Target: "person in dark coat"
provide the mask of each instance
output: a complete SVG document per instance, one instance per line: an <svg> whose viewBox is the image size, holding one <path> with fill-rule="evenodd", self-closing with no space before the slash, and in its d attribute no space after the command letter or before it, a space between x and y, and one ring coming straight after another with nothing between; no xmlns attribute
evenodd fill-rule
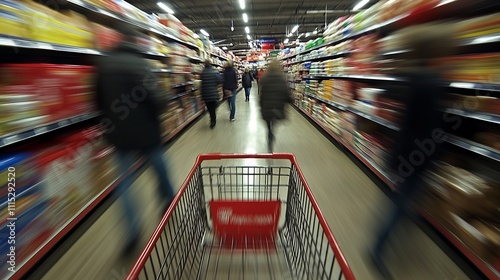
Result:
<svg viewBox="0 0 500 280"><path fill-rule="evenodd" d="M405 29L401 31L407 49L412 49L406 55L404 64L397 68L399 72L394 75L405 82L396 88L389 87L390 91L397 92L394 96L399 96L406 109L402 117L401 128L394 142L396 146L390 160L390 167L396 175L396 192L394 196L395 205L388 217L387 221L380 229L372 253L372 258L376 266L386 279L392 277L382 261L387 241L391 233L405 216L412 218L416 215L411 205L423 190L424 184L421 176L430 168L431 162L440 155L445 135L445 125L443 113L439 112L438 105L445 93L439 70L433 60L450 54L453 43L449 37L450 31L446 26L422 25Z"/></svg>
<svg viewBox="0 0 500 280"><path fill-rule="evenodd" d="M247 69L246 67L245 72L242 76L242 85L245 91L245 97L246 97L245 101L248 102L249 100L252 84L253 78L248 68Z"/></svg>
<svg viewBox="0 0 500 280"><path fill-rule="evenodd" d="M123 204L128 225L126 249L130 250L134 247L139 236L139 215L141 211L134 206L135 202L131 194L127 191L133 182L130 172L130 169L138 159L134 156L138 154L151 163L159 179L159 192L164 204L162 210L167 208L174 196L174 191L169 179L165 160L163 156L160 115L166 106L166 96L161 90L159 81L154 75L149 64L142 56L142 51L137 46L137 39L140 33L128 26L119 26L119 31L123 36L121 42L108 56L104 56L97 61L95 89L97 107L102 113L102 123L104 127L105 137L109 143L115 147L119 172L125 175L116 192L123 198Z"/></svg>
<svg viewBox="0 0 500 280"><path fill-rule="evenodd" d="M287 103L292 103L293 101L287 82L280 65L276 59L270 62L267 72L261 78L259 84L259 89L261 114L267 125L268 131L268 148L269 152L272 152L275 136L273 132L273 128L276 120L282 120L286 118L286 114L285 107Z"/></svg>
<svg viewBox="0 0 500 280"><path fill-rule="evenodd" d="M219 98L219 94L217 89L217 85L221 83L221 79L217 71L213 67L209 59L205 63L205 67L201 75L202 86L201 87L202 98L205 104L210 115L210 127L214 128L216 124L216 109Z"/></svg>
<svg viewBox="0 0 500 280"><path fill-rule="evenodd" d="M235 118L235 111L236 113L235 103L237 91L238 81L237 74L233 66L233 65L232 61L228 61L228 62L223 74L224 79L223 86L223 90L226 90L231 91L232 95L229 99L228 97L228 103L230 111L230 121L234 122Z"/></svg>

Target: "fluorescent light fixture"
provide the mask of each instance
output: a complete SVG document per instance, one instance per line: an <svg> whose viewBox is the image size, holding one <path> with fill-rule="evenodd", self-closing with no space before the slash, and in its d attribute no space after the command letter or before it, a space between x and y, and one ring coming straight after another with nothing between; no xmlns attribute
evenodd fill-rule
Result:
<svg viewBox="0 0 500 280"><path fill-rule="evenodd" d="M222 47L223 50L227 50L228 48L224 46L225 47Z"/></svg>
<svg viewBox="0 0 500 280"><path fill-rule="evenodd" d="M231 31L234 31L234 27L232 25L231 27Z"/></svg>
<svg viewBox="0 0 500 280"><path fill-rule="evenodd" d="M195 33L194 33L193 37L197 39L199 38L199 35Z"/></svg>
<svg viewBox="0 0 500 280"><path fill-rule="evenodd" d="M240 7L241 9L245 9L245 0L239 0Z"/></svg>
<svg viewBox="0 0 500 280"><path fill-rule="evenodd" d="M245 32L248 33L249 33L249 27L245 27Z"/></svg>
<svg viewBox="0 0 500 280"><path fill-rule="evenodd" d="M200 31L203 35L208 36L210 35L203 29L200 30Z"/></svg>
<svg viewBox="0 0 500 280"><path fill-rule="evenodd" d="M304 34L305 33L301 33L300 35L299 33L298 39L302 37Z"/></svg>
<svg viewBox="0 0 500 280"><path fill-rule="evenodd" d="M370 0L360 0L362 1L358 2L353 9L353 11L357 11L359 10L366 5L369 1Z"/></svg>
<svg viewBox="0 0 500 280"><path fill-rule="evenodd" d="M248 21L248 17L246 13L243 13L243 20L246 24Z"/></svg>
<svg viewBox="0 0 500 280"><path fill-rule="evenodd" d="M317 34L317 30L315 30L314 29L313 34Z"/></svg>
<svg viewBox="0 0 500 280"><path fill-rule="evenodd" d="M288 38L284 40L284 44L288 44L289 40Z"/></svg>
<svg viewBox="0 0 500 280"><path fill-rule="evenodd" d="M250 40L251 40L251 38L249 34L247 34L247 39Z"/></svg>
<svg viewBox="0 0 500 280"><path fill-rule="evenodd" d="M162 2L158 2L157 5L168 13L170 14L174 14L174 11L163 3Z"/></svg>
<svg viewBox="0 0 500 280"><path fill-rule="evenodd" d="M312 34L308 32L305 34L305 36L306 38L310 36Z"/></svg>
<svg viewBox="0 0 500 280"><path fill-rule="evenodd" d="M296 25L296 27L295 25L291 31L291 33L293 33L297 31L299 27L299 25Z"/></svg>

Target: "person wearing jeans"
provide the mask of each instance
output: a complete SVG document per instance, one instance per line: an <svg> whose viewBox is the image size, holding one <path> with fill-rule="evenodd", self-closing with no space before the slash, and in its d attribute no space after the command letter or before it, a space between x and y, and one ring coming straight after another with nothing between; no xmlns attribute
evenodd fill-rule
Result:
<svg viewBox="0 0 500 280"><path fill-rule="evenodd" d="M224 81L223 84L223 90L227 90L231 91L232 95L228 100L228 104L230 111L230 121L234 121L235 119L236 106L235 103L237 91L238 81L236 72L233 66L233 65L232 61L228 61L227 65L224 71L223 76Z"/></svg>
<svg viewBox="0 0 500 280"><path fill-rule="evenodd" d="M202 93L201 93L203 101L204 101L208 111L210 115L210 128L214 128L216 124L216 109L219 96L217 89L218 84L222 83L216 70L213 68L210 59L205 62L205 67L201 75L201 79L202 83L201 88Z"/></svg>
<svg viewBox="0 0 500 280"><path fill-rule="evenodd" d="M140 157L146 159L152 166L158 177L162 211L167 209L174 197L174 190L169 180L167 168L162 149L162 137L160 116L166 107L168 95L164 94L161 84L148 63L143 57L143 51L138 47L137 40L142 34L138 32L131 25L123 24L117 27L123 39L111 53L98 59L96 69L95 94L97 108L102 112L101 121L107 142L115 147L120 175L124 175L117 189L117 194L121 195L123 208L125 213L127 228L124 232L128 235L125 245L126 252L130 252L136 245L140 235L139 216L140 210L135 206L136 202L129 189L133 182L133 177L129 173L135 162Z"/></svg>
<svg viewBox="0 0 500 280"><path fill-rule="evenodd" d="M253 79L251 73L250 74L248 67L247 69L246 67L245 72L242 77L242 85L245 91L245 101L248 102L249 100L252 84Z"/></svg>

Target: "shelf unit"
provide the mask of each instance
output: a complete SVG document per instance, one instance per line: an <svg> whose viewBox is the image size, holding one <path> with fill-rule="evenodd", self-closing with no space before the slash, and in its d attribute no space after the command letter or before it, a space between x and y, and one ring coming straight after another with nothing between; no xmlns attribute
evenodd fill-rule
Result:
<svg viewBox="0 0 500 280"><path fill-rule="evenodd" d="M100 115L97 113L87 113L85 114L79 115L58 121L42 125L36 127L17 132L15 132L3 135L0 135L0 149L10 145L23 141L46 134L60 129L66 127L78 124L95 118Z"/></svg>
<svg viewBox="0 0 500 280"><path fill-rule="evenodd" d="M96 208L109 196L123 178L122 176L118 176L108 186L104 186L100 192L92 198L72 217L68 219L66 223L54 231L32 254L16 264L16 272L10 275L11 279L21 279L56 246ZM107 52L89 48L83 48L0 35L0 52L5 56L12 52L31 55L63 56L75 58L86 56L106 56ZM179 43L198 52L200 48L194 44L180 39L169 33L160 26L154 26L128 19L79 0L61 0L61 4L88 17L91 21L107 26L117 22L129 24L146 33L153 34L169 42ZM71 126L76 127L90 121L95 121L100 115L99 113L91 112L85 114L73 116L68 118L0 136L0 149L8 150L16 144L26 142L51 133L55 133L64 128ZM180 125L168 133L164 139L165 144L177 137L187 127L199 118L205 112L204 108L190 116ZM172 56L146 50L143 53L145 58L164 60ZM171 100L179 99L199 89L190 87L168 99ZM174 71L167 69L155 69L155 73L169 73L175 75L190 75L191 72ZM38 186L43 182L39 182L18 191L17 197L21 197L34 188ZM141 159L131 168L131 172L140 172L145 165L145 160ZM191 82L176 84L173 88L178 88L191 86L195 83ZM194 63L203 62L199 57L187 56L188 60Z"/></svg>
<svg viewBox="0 0 500 280"><path fill-rule="evenodd" d="M162 26L158 24L157 26L150 26L144 23L140 22L117 15L111 12L105 10L83 1L79 0L65 0L70 5L72 9L85 15L97 21L106 23L110 20L117 22L126 23L131 25L139 29L144 32L148 33L152 33L166 40L176 42L197 50L200 48L197 45L187 42L168 33L167 30L161 30Z"/></svg>
<svg viewBox="0 0 500 280"><path fill-rule="evenodd" d="M310 62L325 59L324 55L310 57L296 61L288 61L293 58L325 47L330 46L371 33L387 34L387 31L393 31L403 27L411 21L406 21L407 14L394 19L375 25L361 31L335 40L310 49L280 58L285 67L305 62ZM451 230L441 224L423 209L418 209L423 217L439 232L449 240L459 251L487 277L491 279L500 279L500 271L497 263L491 264L475 254L471 248L453 234ZM385 173L372 161L333 132L321 121L300 107L296 105L297 109L329 135L348 150L389 187L395 190L394 180L389 174ZM473 37L468 39L461 40L457 47L457 54L469 54L479 52L498 52L500 45L500 33L490 35ZM357 81L369 84L405 83L405 81L397 77L386 75L331 74L321 75L317 74L303 75L302 80L314 80L339 79ZM450 145L455 146L473 153L486 160L492 160L500 163L500 151L467 139L448 133L446 141ZM337 110L350 112L392 130L399 130L397 125L372 115L361 112L349 106L343 106L334 101L324 99L313 94L304 92L297 92L303 95L325 104ZM470 90L469 94L473 95L473 91L485 91L498 97L500 90L500 84L462 81L449 81L442 85L453 93L457 90L465 91ZM451 108L443 108L443 112L495 125L500 124L500 115L493 114L476 111L469 111ZM481 9L472 9L468 15L478 16L475 12L481 10L481 14L492 13L500 9L499 3L491 5L496 9L488 11L489 6ZM396 56L407 52L410 50L395 50L382 52L380 56ZM426 20L433 21L443 16L448 17L458 14L451 12L440 14L436 12ZM466 12L468 8L474 7L474 3L466 3L465 6L453 10L456 11ZM289 82L296 82L298 79L290 79ZM298 71L310 71L302 69Z"/></svg>

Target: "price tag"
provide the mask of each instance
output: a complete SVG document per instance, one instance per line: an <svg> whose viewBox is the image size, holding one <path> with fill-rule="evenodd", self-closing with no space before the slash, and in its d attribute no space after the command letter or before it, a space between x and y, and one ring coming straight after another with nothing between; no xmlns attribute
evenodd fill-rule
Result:
<svg viewBox="0 0 500 280"><path fill-rule="evenodd" d="M16 44L13 40L5 38L0 38L0 45L11 46L16 46Z"/></svg>
<svg viewBox="0 0 500 280"><path fill-rule="evenodd" d="M485 150L479 147L475 146L472 146L472 144L469 148L469 150L476 153L482 154L486 151Z"/></svg>
<svg viewBox="0 0 500 280"><path fill-rule="evenodd" d="M20 139L19 135L12 135L14 136L7 137L3 139L3 142L6 144L10 144L15 142L19 140Z"/></svg>
<svg viewBox="0 0 500 280"><path fill-rule="evenodd" d="M44 127L36 128L34 131L36 135L42 134L47 132L48 130L46 126L42 126Z"/></svg>
<svg viewBox="0 0 500 280"><path fill-rule="evenodd" d="M43 49L54 50L54 48L51 44L43 43L38 43L38 47Z"/></svg>

